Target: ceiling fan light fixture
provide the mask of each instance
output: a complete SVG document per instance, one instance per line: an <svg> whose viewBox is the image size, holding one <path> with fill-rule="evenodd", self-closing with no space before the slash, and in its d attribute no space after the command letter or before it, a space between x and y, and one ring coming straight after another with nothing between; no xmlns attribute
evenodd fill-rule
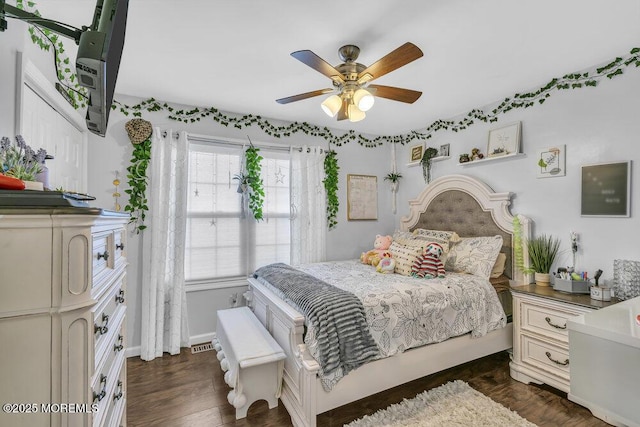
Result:
<svg viewBox="0 0 640 427"><path fill-rule="evenodd" d="M353 100L358 109L364 112L368 111L374 105L375 99L373 95L368 91L362 88L356 90L353 96Z"/></svg>
<svg viewBox="0 0 640 427"><path fill-rule="evenodd" d="M347 108L347 115L349 119L350 122L357 122L362 120L366 117L366 113L358 108L357 106L353 104L349 104Z"/></svg>
<svg viewBox="0 0 640 427"><path fill-rule="evenodd" d="M323 101L321 105L322 110L330 117L335 117L338 112L342 106L342 100L339 96L334 94Z"/></svg>

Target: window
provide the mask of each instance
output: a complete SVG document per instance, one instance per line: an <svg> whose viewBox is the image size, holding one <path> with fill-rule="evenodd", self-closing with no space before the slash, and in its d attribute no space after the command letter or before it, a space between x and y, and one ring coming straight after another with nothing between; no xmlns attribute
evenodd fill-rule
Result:
<svg viewBox="0 0 640 427"><path fill-rule="evenodd" d="M187 282L217 281L245 277L257 268L272 262L290 262L289 152L261 148L262 163L262 176L265 192L262 221L255 221L243 201L242 193L238 192L238 181L232 178L240 172L243 159L242 147L224 143L192 143L189 149L189 178L187 204L187 225L185 259L185 278Z"/></svg>

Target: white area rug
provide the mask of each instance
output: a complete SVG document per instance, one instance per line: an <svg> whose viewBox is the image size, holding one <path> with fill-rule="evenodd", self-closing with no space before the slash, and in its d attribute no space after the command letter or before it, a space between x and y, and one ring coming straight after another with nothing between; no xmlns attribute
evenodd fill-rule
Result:
<svg viewBox="0 0 640 427"><path fill-rule="evenodd" d="M400 403L392 405L369 416L364 417L346 425L350 427L422 427L461 426L536 427L534 424L521 417L515 412L499 404L488 397L470 387L465 381L453 381L431 390L421 393L412 399L406 399Z"/></svg>

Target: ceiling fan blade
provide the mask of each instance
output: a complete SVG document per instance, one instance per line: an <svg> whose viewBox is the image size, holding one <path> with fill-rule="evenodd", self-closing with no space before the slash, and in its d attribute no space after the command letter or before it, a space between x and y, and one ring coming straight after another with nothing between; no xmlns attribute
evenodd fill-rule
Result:
<svg viewBox="0 0 640 427"><path fill-rule="evenodd" d="M293 102L298 101L317 96L332 92L335 90L328 88L326 89L317 90L310 92L304 93L275 100L280 104L287 104Z"/></svg>
<svg viewBox="0 0 640 427"><path fill-rule="evenodd" d="M348 101L345 99L343 99L342 107L341 108L337 114L337 120L339 121L343 120L348 119L347 111L348 107Z"/></svg>
<svg viewBox="0 0 640 427"><path fill-rule="evenodd" d="M291 53L292 56L315 70L337 82L342 83L344 82L344 77L338 70L310 50L302 50Z"/></svg>
<svg viewBox="0 0 640 427"><path fill-rule="evenodd" d="M413 90L395 87L379 85L372 85L367 85L367 89L371 89L374 96L380 97L388 99L402 102L407 103L413 103L420 98L422 92Z"/></svg>
<svg viewBox="0 0 640 427"><path fill-rule="evenodd" d="M423 53L415 44L408 42L388 54L362 71L358 76L358 83L363 83L380 77L405 65L423 56Z"/></svg>

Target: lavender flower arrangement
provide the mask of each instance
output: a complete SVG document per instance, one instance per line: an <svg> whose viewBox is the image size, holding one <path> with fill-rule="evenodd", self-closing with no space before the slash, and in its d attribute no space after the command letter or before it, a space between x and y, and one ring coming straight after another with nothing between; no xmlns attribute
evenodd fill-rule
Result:
<svg viewBox="0 0 640 427"><path fill-rule="evenodd" d="M7 136L0 139L0 173L25 181L35 181L36 175L42 171L44 162L47 155L46 150L41 148L36 152L29 146L26 143L24 139L20 134L15 137L16 142L15 146Z"/></svg>

